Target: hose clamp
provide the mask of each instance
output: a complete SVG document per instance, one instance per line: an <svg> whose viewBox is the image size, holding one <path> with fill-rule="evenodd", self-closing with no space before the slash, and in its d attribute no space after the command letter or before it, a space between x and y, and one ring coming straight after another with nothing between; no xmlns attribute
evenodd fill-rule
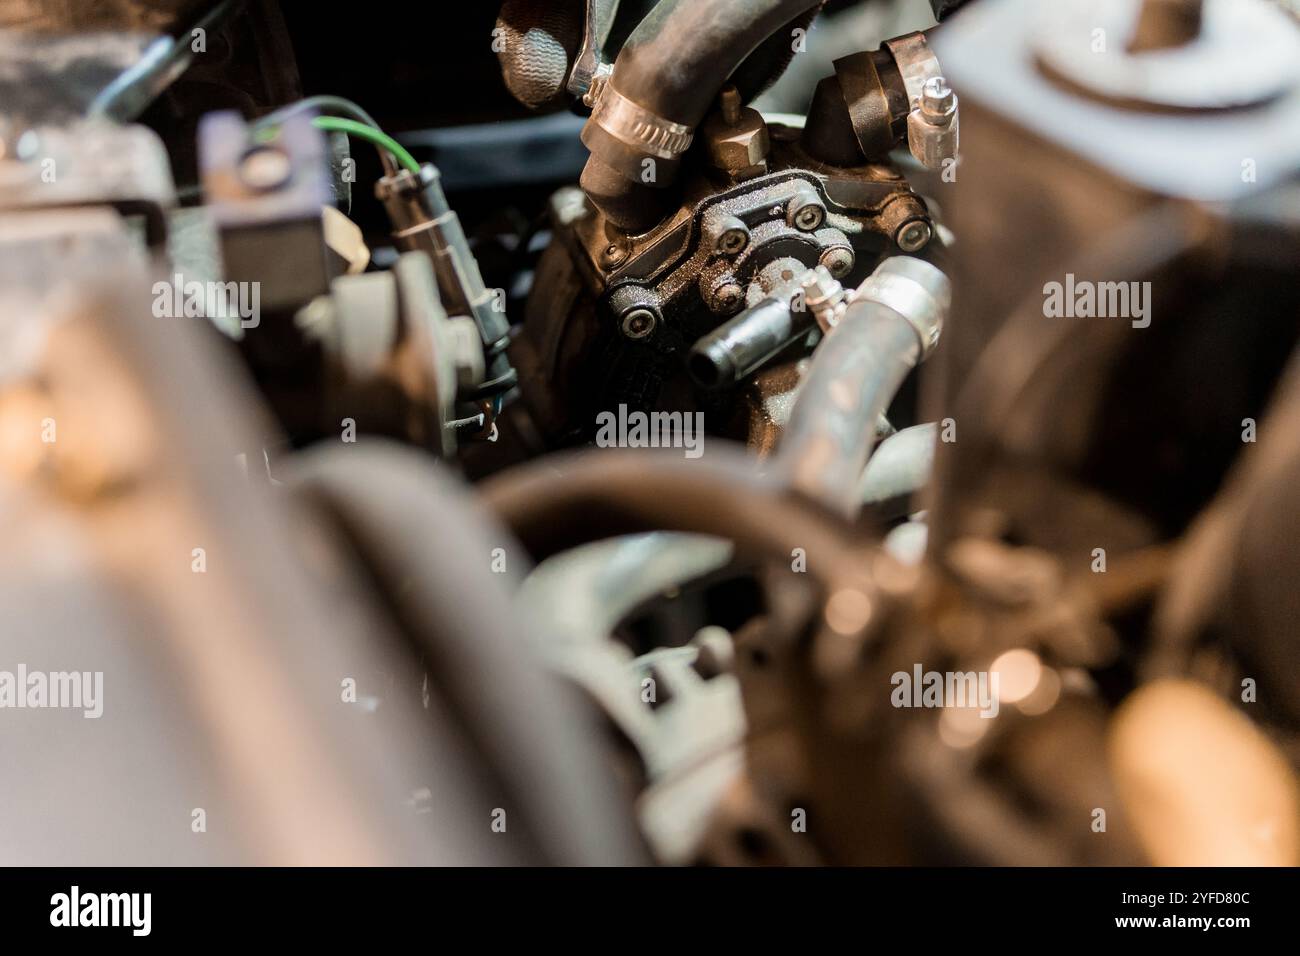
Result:
<svg viewBox="0 0 1300 956"><path fill-rule="evenodd" d="M660 117L619 93L612 83L607 81L600 85L590 120L620 142L663 160L675 159L688 149L693 139L693 128Z"/></svg>
<svg viewBox="0 0 1300 956"><path fill-rule="evenodd" d="M851 298L850 304L869 301L891 309L911 325L919 338L922 359L928 357L937 345L951 301L951 284L941 270L924 260L903 256L886 259L877 270L860 285Z"/></svg>

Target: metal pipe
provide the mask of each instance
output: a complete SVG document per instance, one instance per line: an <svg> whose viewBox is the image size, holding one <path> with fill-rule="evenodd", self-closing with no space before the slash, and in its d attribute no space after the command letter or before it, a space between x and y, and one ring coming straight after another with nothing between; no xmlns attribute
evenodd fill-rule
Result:
<svg viewBox="0 0 1300 956"><path fill-rule="evenodd" d="M791 488L845 516L855 517L861 506L860 482L872 447L869 438L879 419L887 410L907 374L933 350L950 304L950 282L938 268L921 260L906 256L887 259L856 291L844 315L819 346L799 390L773 463L773 474Z"/></svg>
<svg viewBox="0 0 1300 956"><path fill-rule="evenodd" d="M790 300L770 296L738 315L699 340L692 348L687 361L688 370L697 383L708 390L734 386L758 369L801 334L809 332L816 324L812 314L805 310L792 310Z"/></svg>

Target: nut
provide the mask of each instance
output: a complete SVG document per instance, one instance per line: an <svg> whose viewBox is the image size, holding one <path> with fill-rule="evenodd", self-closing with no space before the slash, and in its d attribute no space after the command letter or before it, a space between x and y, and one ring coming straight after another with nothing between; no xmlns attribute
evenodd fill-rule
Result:
<svg viewBox="0 0 1300 956"><path fill-rule="evenodd" d="M760 113L750 108L734 109L734 103L727 113L717 112L707 119L701 129L701 134L706 143L712 164L717 168L734 176L747 177L765 173L771 144L767 126ZM728 114L735 119L730 123Z"/></svg>

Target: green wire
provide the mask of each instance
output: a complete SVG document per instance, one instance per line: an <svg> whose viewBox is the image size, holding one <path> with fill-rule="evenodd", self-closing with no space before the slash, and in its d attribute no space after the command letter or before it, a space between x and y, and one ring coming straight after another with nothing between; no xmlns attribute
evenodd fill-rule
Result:
<svg viewBox="0 0 1300 956"><path fill-rule="evenodd" d="M394 139L376 128L354 120L327 116L319 116L312 119L313 125L322 130L343 132L371 143L392 153L403 167L416 175L420 174L420 165L410 153Z"/></svg>

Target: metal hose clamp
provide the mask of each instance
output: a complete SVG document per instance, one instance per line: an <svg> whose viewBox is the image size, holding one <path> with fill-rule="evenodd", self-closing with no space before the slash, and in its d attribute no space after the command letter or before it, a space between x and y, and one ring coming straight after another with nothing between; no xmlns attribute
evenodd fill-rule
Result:
<svg viewBox="0 0 1300 956"><path fill-rule="evenodd" d="M693 138L693 128L663 118L647 110L618 92L610 81L601 85L590 119L616 139L628 145L661 159L672 159L684 153L689 147Z"/></svg>
<svg viewBox="0 0 1300 956"><path fill-rule="evenodd" d="M945 274L932 264L917 258L899 256L887 259L857 289L850 300L850 305L863 301L871 301L891 309L912 325L920 341L922 359L927 358L937 345L951 301L951 285Z"/></svg>

